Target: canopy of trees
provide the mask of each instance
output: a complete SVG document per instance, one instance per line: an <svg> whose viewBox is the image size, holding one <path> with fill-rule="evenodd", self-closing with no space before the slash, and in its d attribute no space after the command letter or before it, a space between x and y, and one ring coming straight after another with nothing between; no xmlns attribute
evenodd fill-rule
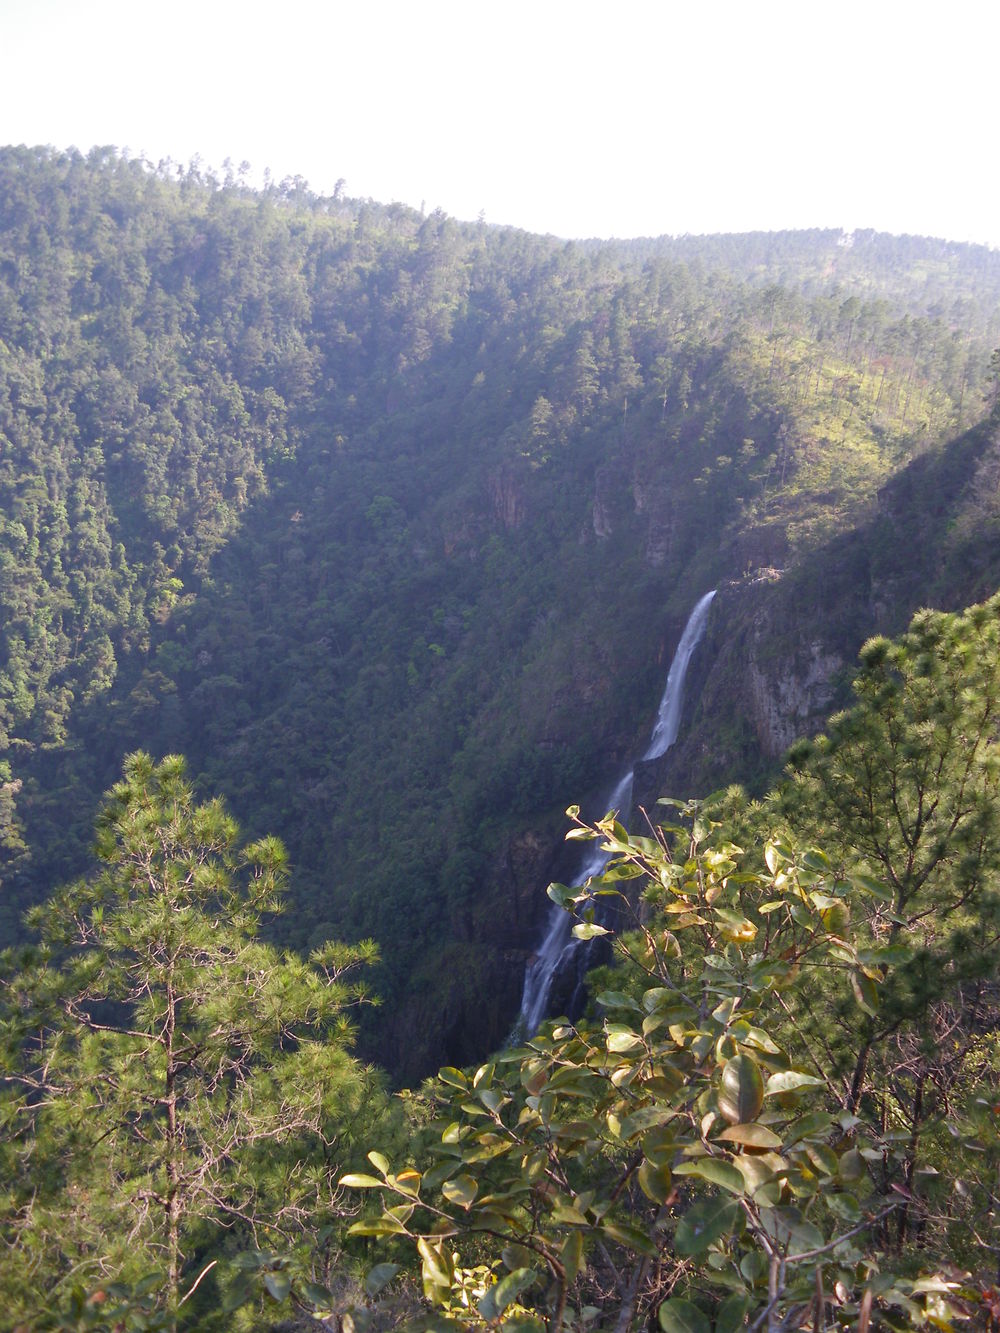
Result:
<svg viewBox="0 0 1000 1333"><path fill-rule="evenodd" d="M936 446L981 420L992 350L1000 339L1000 258L982 247L828 232L579 245L358 200L315 198L296 180L253 194L236 179L128 160L109 148L84 155L19 148L0 153L0 931L16 939L23 910L83 871L97 800L132 750L186 753L193 772L226 797L251 836L280 834L295 862L290 911L266 926L270 940L306 951L328 938L377 937L387 963L376 982L387 1003L362 1020L361 1044L406 1081L500 1043L517 1007L520 965L539 928L539 886L562 872L552 853L568 797L589 801L647 728L677 631L698 592L777 565L811 613L834 571L870 561L854 540L882 489L911 458L937 471L882 545L898 557L913 530L947 532L948 605L984 594L996 524L995 448L982 428L964 437L961 460ZM726 780L767 769L756 740L735 744L743 720L697 743L730 765ZM924 594L912 583L881 596L901 623ZM847 661L870 630L871 605L841 629Z"/></svg>

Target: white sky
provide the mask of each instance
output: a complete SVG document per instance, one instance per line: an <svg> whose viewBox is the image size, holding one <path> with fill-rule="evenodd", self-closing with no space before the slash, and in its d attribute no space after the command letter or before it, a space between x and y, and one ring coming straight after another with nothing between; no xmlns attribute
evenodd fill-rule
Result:
<svg viewBox="0 0 1000 1333"><path fill-rule="evenodd" d="M0 143L125 146L150 158L248 161L278 178L299 174L325 194L343 177L348 194L404 203L565 236L620 236L818 226L909 232L1000 245L996 91L1000 7L995 0L955 0L932 6L913 0L612 0L367 0L0 0Z"/></svg>

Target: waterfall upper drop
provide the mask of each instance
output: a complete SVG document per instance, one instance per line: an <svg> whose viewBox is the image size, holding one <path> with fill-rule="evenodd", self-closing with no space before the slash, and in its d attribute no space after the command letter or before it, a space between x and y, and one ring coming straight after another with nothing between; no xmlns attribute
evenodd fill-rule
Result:
<svg viewBox="0 0 1000 1333"><path fill-rule="evenodd" d="M556 976L581 943L572 934L573 920L570 914L557 906L553 906L544 940L527 967L521 1006L516 1030L526 1036L533 1035L546 1016L552 986ZM713 589L699 600L690 615L673 658L649 743L640 760L646 761L661 757L676 741L680 723L685 679L692 656L705 632L710 606L715 594ZM631 765L613 789L604 809L621 811L627 817L632 795L633 769ZM577 888L602 870L607 858L597 844L587 849L581 867L572 883Z"/></svg>

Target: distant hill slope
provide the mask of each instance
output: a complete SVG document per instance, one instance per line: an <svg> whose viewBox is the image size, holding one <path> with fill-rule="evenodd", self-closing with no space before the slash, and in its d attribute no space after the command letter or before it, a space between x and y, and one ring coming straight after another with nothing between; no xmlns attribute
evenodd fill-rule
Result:
<svg viewBox="0 0 1000 1333"><path fill-rule="evenodd" d="M958 603L992 577L992 449L975 432L1000 321L1000 269L993 251L858 234L850 248L829 232L582 246L361 201L314 198L297 185L258 195L187 173L167 181L115 152L0 151L0 514L0 820L7 842L4 930L13 934L20 909L82 866L95 803L129 749L180 750L252 831L282 835L296 864L292 911L274 927L288 944L373 933L384 948L383 1007L365 1038L404 1079L498 1043L508 1027L558 855L564 805L594 795L646 731L684 615L704 589L782 567L791 615L824 619L829 564L874 541L877 507L948 449L971 460L946 520L948 559L925 558L933 592ZM737 691L724 724L710 721L707 685L697 745L752 774L773 760ZM943 490L930 481L897 522L921 533ZM863 606L838 641L866 634ZM711 634L722 659L724 595Z"/></svg>

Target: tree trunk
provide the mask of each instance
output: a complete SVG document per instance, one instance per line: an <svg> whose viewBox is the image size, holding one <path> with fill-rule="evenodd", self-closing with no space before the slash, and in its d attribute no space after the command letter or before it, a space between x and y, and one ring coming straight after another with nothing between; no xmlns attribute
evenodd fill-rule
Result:
<svg viewBox="0 0 1000 1333"><path fill-rule="evenodd" d="M901 1252L906 1239L908 1223L908 1217L913 1188L921 1122L923 1117L923 1095L925 1076L922 1072L917 1079L913 1102L911 1132L904 1168L904 1184L908 1193L899 1212L897 1240L897 1249Z"/></svg>
<svg viewBox="0 0 1000 1333"><path fill-rule="evenodd" d="M847 1104L847 1108L850 1113L855 1114L862 1093L871 1046L870 1038L866 1038L858 1054Z"/></svg>
<svg viewBox="0 0 1000 1333"><path fill-rule="evenodd" d="M180 1215L177 1106L177 1065L175 1061L173 1047L176 1025L176 1000L173 990L172 968L167 981L167 1009L163 1035L166 1063L165 1080L166 1138L166 1170L167 1184L165 1202L168 1265L167 1284L167 1301L168 1327L171 1333L176 1333L179 1302L179 1270L180 1266L179 1237Z"/></svg>

